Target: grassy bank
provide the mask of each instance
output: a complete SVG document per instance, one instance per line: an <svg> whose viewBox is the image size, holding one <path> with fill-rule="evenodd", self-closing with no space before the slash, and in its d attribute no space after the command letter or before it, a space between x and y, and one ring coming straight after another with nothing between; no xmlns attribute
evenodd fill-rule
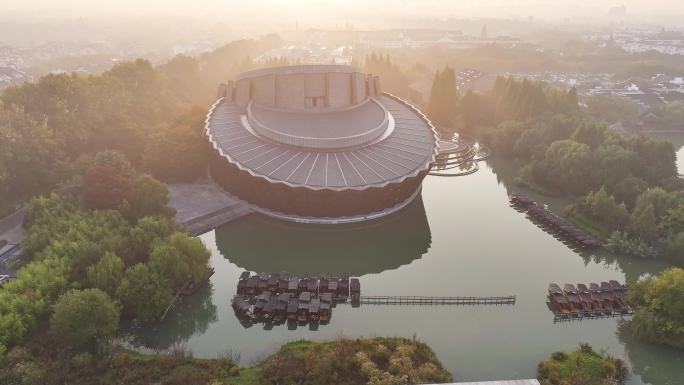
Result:
<svg viewBox="0 0 684 385"><path fill-rule="evenodd" d="M602 240L602 241L606 241L610 236L613 230L589 218L584 215L579 214L575 214L577 213L567 216L567 217L571 222L596 237Z"/></svg>
<svg viewBox="0 0 684 385"><path fill-rule="evenodd" d="M434 353L427 345L414 339L396 338L362 338L354 340L342 338L329 342L298 341L286 344L278 351L261 362L249 367L238 367L235 354L224 354L214 359L195 359L190 351L181 346L177 346L162 354L147 355L126 349L114 348L107 355L97 356L86 353L53 351L37 342L14 348L0 361L0 383L15 384L38 383L48 385L68 383L72 385L158 384L169 385L241 385L280 384L330 384L361 385L382 383L403 384L438 383L450 381L452 377L441 365Z"/></svg>

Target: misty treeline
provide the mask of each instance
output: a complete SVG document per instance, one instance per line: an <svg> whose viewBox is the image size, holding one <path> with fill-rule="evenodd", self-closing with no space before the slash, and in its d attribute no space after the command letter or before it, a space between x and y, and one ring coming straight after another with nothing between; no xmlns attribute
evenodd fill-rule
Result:
<svg viewBox="0 0 684 385"><path fill-rule="evenodd" d="M117 64L104 73L91 75L75 74L53 74L42 77L38 82L8 88L0 97L0 203L0 214L5 213L32 196L52 190L77 175L79 170L78 164L92 162L93 154L106 149L115 150L125 155L135 167L165 181L173 182L192 181L204 172L209 149L202 132L204 115L214 96L217 85L233 77L237 73L258 67L252 57L281 44L278 36L267 36L258 40L239 40L196 58L180 55L157 67L142 59ZM275 65L280 64L268 62L260 65Z"/></svg>
<svg viewBox="0 0 684 385"><path fill-rule="evenodd" d="M42 354L59 356L64 349L70 352L99 352L117 330L120 317L143 323L157 321L179 289L189 281L199 282L207 278L209 253L199 239L190 237L173 223L174 210L168 207L168 190L161 181L193 181L205 171L209 148L202 131L206 108L215 94L216 83L256 66L248 54L261 52L279 43L272 36L256 41L237 41L199 58L178 56L157 67L142 59L118 64L108 71L95 75L62 74L45 76L36 83L9 88L3 93L0 108L0 201L5 211L36 196L27 205L27 237L21 246L25 254L17 278L6 284L0 292L0 356L20 349L26 337L34 333L49 341L42 349ZM263 65L278 65L269 61Z"/></svg>
<svg viewBox="0 0 684 385"><path fill-rule="evenodd" d="M365 56L364 65L364 72L379 76L383 92L388 92L406 99L409 92L409 80L405 72L397 64L393 62L389 54L381 54L374 52Z"/></svg>
<svg viewBox="0 0 684 385"><path fill-rule="evenodd" d="M469 92L459 101L453 89L453 70L447 67L436 76L428 109L431 118L445 126L440 126L443 135L452 135L455 127L460 133L474 136L491 147L496 155L516 160L520 167L518 182L551 195L563 195L576 198L576 203L563 208L563 213L585 228L606 239L606 247L615 253L647 258L666 259L673 264L684 266L684 181L677 176L675 150L670 142L655 140L639 134L626 137L595 121L578 106L575 89L562 90L540 82L499 77L490 92L485 94ZM635 317L628 327L636 336L649 342L684 347L684 314L680 308L660 305L681 302L684 297L682 282L684 270L673 268L630 288L630 304L635 308Z"/></svg>
<svg viewBox="0 0 684 385"><path fill-rule="evenodd" d="M587 42L577 37L560 39L552 42L543 42L542 46L520 42L514 45L506 44L490 44L471 48L457 49L435 46L414 49L388 50L396 64L404 68L408 74L415 69L430 75L447 65L457 69L471 68L490 73L529 73L554 71L559 72L607 74L617 80L638 77L648 79L657 74L675 74L684 72L684 55L670 55L651 51L640 53L627 52L613 44L601 42Z"/></svg>
<svg viewBox="0 0 684 385"><path fill-rule="evenodd" d="M520 163L519 182L547 193L577 197L577 203L566 208L565 213L608 239L607 246L617 252L645 257L667 257L679 264L684 264L684 183L677 175L675 151L671 143L657 140L638 134L626 137L595 121L579 107L575 89L563 90L541 82L498 77L491 91L486 94L471 92L459 99L452 86L453 70L448 67L438 73L427 110L431 119L436 122L444 135L451 135L455 129L460 133L474 136L492 148L496 155L515 159Z"/></svg>

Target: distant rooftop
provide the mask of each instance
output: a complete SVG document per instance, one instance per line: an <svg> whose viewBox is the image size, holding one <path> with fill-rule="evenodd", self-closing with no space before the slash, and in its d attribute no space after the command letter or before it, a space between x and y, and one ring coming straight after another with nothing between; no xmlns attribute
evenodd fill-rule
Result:
<svg viewBox="0 0 684 385"><path fill-rule="evenodd" d="M307 74L318 73L347 73L362 72L359 68L346 65L301 65L289 66L271 67L249 71L239 74L235 80L271 75Z"/></svg>

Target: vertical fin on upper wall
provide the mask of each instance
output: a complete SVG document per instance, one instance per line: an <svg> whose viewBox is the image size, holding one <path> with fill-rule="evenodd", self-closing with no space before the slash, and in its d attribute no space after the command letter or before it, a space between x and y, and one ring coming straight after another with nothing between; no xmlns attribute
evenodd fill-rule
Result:
<svg viewBox="0 0 684 385"><path fill-rule="evenodd" d="M367 74L366 79L366 83L369 97L373 97L377 96L377 94L375 88L375 84L373 80L373 75L371 74Z"/></svg>
<svg viewBox="0 0 684 385"><path fill-rule="evenodd" d="M379 76L375 75L373 77L373 81L374 89L376 96L378 96L382 95L382 90Z"/></svg>
<svg viewBox="0 0 684 385"><path fill-rule="evenodd" d="M236 85L235 94L235 102L239 107L244 108L248 105L251 99L251 82L249 78L245 78L237 81Z"/></svg>
<svg viewBox="0 0 684 385"><path fill-rule="evenodd" d="M219 99L226 96L227 90L227 85L223 83L220 83L217 89L217 94L216 99Z"/></svg>
<svg viewBox="0 0 684 385"><path fill-rule="evenodd" d="M365 100L368 96L368 91L366 86L365 77L363 73L358 72L354 72L352 76L352 85L353 95L352 104L358 104Z"/></svg>
<svg viewBox="0 0 684 385"><path fill-rule="evenodd" d="M229 80L227 83L226 94L225 92L225 97L227 101L233 101L234 99L234 92L235 92L234 88L235 88L233 80Z"/></svg>

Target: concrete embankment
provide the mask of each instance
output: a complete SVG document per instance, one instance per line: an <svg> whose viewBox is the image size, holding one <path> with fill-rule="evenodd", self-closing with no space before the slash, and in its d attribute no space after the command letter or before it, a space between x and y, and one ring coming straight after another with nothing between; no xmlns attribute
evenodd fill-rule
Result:
<svg viewBox="0 0 684 385"><path fill-rule="evenodd" d="M170 197L169 205L176 210L175 221L186 228L191 235L198 235L213 229L231 221L251 213L244 203L228 195L215 185L211 184L169 184L168 188Z"/></svg>

